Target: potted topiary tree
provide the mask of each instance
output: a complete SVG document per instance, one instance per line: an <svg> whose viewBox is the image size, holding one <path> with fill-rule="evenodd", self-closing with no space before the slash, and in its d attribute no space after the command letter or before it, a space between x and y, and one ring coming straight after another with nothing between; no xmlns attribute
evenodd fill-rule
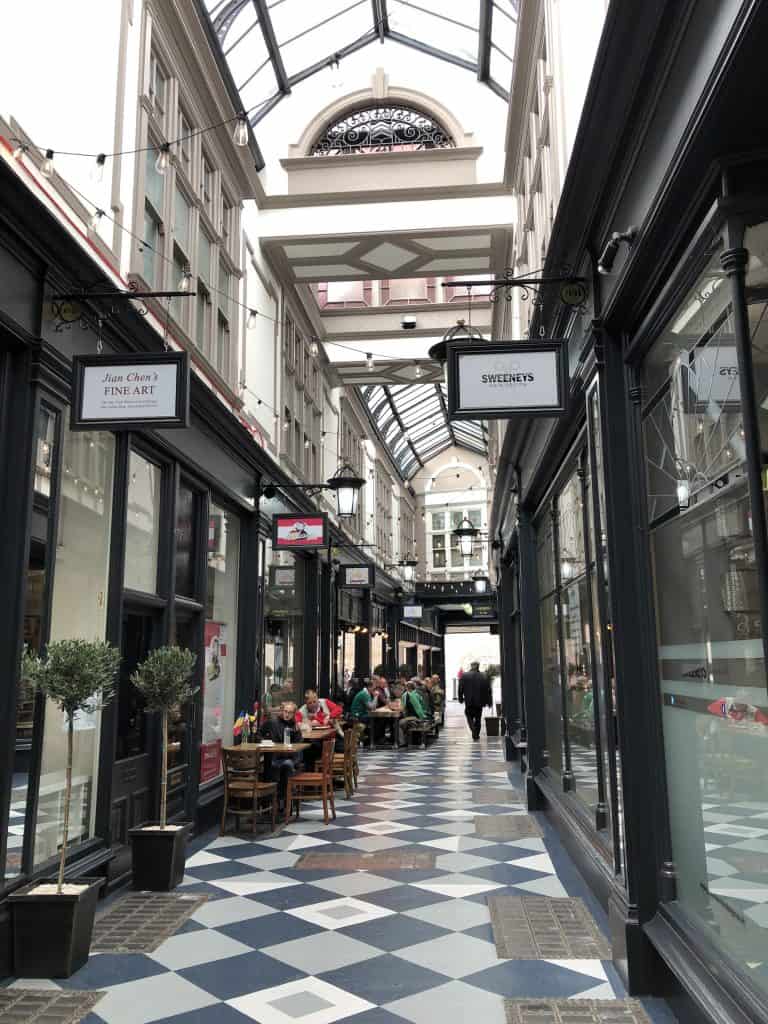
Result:
<svg viewBox="0 0 768 1024"><path fill-rule="evenodd" d="M192 679L196 661L196 654L184 648L170 646L154 649L131 676L131 681L145 698L147 712L160 712L162 750L161 759L160 824L139 827L131 830L133 882L134 889L156 891L168 891L180 884L184 873L185 849L189 825L167 825L168 732L168 716L172 708L189 700L197 691Z"/></svg>
<svg viewBox="0 0 768 1024"><path fill-rule="evenodd" d="M38 658L25 649L22 664L22 673L28 682L57 705L65 716L67 742L62 831L57 879L35 881L9 897L13 907L14 971L20 977L68 977L85 964L88 958L98 895L104 879L84 878L65 883L64 879L69 835L75 724L78 715L90 714L104 707L114 695L114 684L120 661L120 652L108 643L70 639L49 643L44 658Z"/></svg>

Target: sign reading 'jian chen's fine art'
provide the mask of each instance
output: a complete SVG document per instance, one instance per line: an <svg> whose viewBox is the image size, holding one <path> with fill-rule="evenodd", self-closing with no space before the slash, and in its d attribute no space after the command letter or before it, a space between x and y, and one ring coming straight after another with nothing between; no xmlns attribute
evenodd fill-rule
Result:
<svg viewBox="0 0 768 1024"><path fill-rule="evenodd" d="M507 418L518 415L531 416L557 416L565 412L567 376L567 346L561 341L534 343L520 341L480 343L450 342L447 347L448 371L448 411L451 419L488 419Z"/></svg>
<svg viewBox="0 0 768 1024"><path fill-rule="evenodd" d="M110 355L76 355L73 359L73 398L71 410L71 430L126 430L150 427L189 427L189 362L186 352L169 351L156 354Z"/></svg>

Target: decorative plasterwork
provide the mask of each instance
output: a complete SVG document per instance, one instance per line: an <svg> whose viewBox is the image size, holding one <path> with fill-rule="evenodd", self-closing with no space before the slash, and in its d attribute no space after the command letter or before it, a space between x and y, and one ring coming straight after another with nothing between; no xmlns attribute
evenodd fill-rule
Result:
<svg viewBox="0 0 768 1024"><path fill-rule="evenodd" d="M380 279L476 274L493 274L496 253L503 251L504 228L493 228L481 233L476 229L462 232L447 230L428 235L421 231L414 237L406 233L338 237L322 241L314 237L285 239L275 238L262 240L263 248L289 278L297 282Z"/></svg>

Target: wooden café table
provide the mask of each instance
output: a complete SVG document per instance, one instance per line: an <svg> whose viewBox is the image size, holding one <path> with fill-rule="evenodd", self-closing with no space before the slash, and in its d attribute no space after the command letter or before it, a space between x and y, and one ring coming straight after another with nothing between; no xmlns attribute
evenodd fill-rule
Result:
<svg viewBox="0 0 768 1024"><path fill-rule="evenodd" d="M368 716L371 722L369 745L371 750L375 749L375 743L373 722L379 720L390 721L393 723L392 732L392 747L397 748L397 730L396 721L404 716L402 710L397 711L390 708L381 708L370 712Z"/></svg>

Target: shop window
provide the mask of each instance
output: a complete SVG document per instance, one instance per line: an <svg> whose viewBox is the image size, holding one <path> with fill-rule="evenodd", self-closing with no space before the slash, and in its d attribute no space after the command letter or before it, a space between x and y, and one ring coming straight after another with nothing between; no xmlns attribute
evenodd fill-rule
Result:
<svg viewBox="0 0 768 1024"><path fill-rule="evenodd" d="M158 550L160 530L160 510L162 475L161 468L132 450L129 457L129 468L126 525L126 551L124 575L124 586L128 589L153 594L157 593Z"/></svg>
<svg viewBox="0 0 768 1024"><path fill-rule="evenodd" d="M50 640L80 637L101 639L105 637L110 541L114 453L114 437L108 433L64 432L61 484L50 624ZM56 855L62 839L67 736L63 714L48 700L45 709L39 784L38 809L35 825L34 864L38 866ZM75 723L73 781L69 841L73 846L94 835L101 712L79 714Z"/></svg>
<svg viewBox="0 0 768 1024"><path fill-rule="evenodd" d="M650 350L644 372L649 401L643 415L656 611L658 656L671 836L679 905L707 931L712 942L741 966L758 987L768 988L767 977L753 966L768 959L766 904L765 781L768 776L768 708L758 575L766 569L756 561L742 422L742 394L729 280L716 252ZM768 380L766 370L765 225L747 230L746 245L750 253L747 299L755 374L756 401L765 451Z"/></svg>
<svg viewBox="0 0 768 1024"><path fill-rule="evenodd" d="M175 540L175 593L179 596L191 598L196 597L196 551L197 523L197 502L195 493L188 485L180 484L177 494Z"/></svg>
<svg viewBox="0 0 768 1024"><path fill-rule="evenodd" d="M281 701L290 700L300 703L303 696L303 664L305 607L305 560L289 552L274 552L268 542L266 546L265 578L264 661L263 698L266 711L276 710Z"/></svg>
<svg viewBox="0 0 768 1024"><path fill-rule="evenodd" d="M240 523L236 516L212 503L209 515L206 610L204 643L205 655L203 690L203 715L201 749L201 782L207 782L221 775L221 747L231 736L235 713L236 649L237 639L240 542Z"/></svg>

